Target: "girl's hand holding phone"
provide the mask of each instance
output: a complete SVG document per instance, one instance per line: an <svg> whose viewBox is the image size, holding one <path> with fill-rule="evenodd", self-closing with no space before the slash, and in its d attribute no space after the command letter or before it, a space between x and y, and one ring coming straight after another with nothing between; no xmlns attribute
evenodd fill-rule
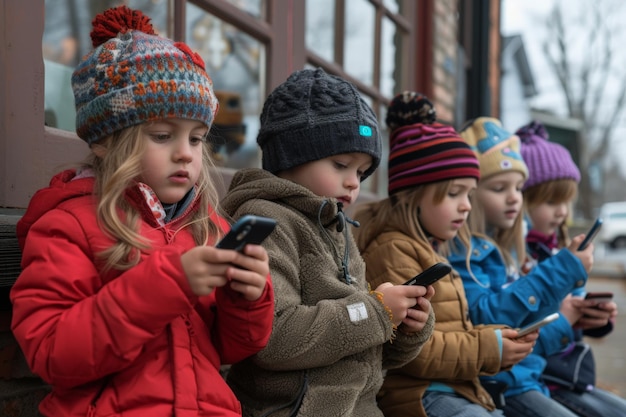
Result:
<svg viewBox="0 0 626 417"><path fill-rule="evenodd" d="M427 291L425 296L417 298L417 304L411 308L407 310L407 316L402 322L401 330L407 333L411 333L418 332L424 329L431 311L431 305L430 300L434 295L435 291L433 286L426 287Z"/></svg>
<svg viewBox="0 0 626 417"><path fill-rule="evenodd" d="M505 369L519 362L531 353L538 337L540 331L536 330L521 337L518 336L517 330L506 328L501 329L502 341L502 350L501 369Z"/></svg>
<svg viewBox="0 0 626 417"><path fill-rule="evenodd" d="M392 323L397 327L406 320L410 320L420 319L422 315L415 315L412 313L411 317L407 319L410 310L416 306L420 307L422 305L418 303L418 299L428 294L428 287L413 285L394 285L391 283L387 282L378 286L374 291L382 294L382 303L391 311L392 317ZM430 307L429 301L427 306ZM409 321L409 325L413 324Z"/></svg>
<svg viewBox="0 0 626 417"><path fill-rule="evenodd" d="M573 238L568 248L572 254L578 258L582 263L585 270L589 273L593 265L594 258L593 253L594 245L590 242L587 247L582 250L578 250L585 237L584 233Z"/></svg>
<svg viewBox="0 0 626 417"><path fill-rule="evenodd" d="M269 258L265 249L258 245L247 244L242 252L226 249L219 249L209 246L197 246L188 251L181 256L181 262L191 289L195 295L202 296L210 294L214 288L229 284L232 289L240 293L249 301L255 301L262 295L266 282L266 278L269 273Z"/></svg>

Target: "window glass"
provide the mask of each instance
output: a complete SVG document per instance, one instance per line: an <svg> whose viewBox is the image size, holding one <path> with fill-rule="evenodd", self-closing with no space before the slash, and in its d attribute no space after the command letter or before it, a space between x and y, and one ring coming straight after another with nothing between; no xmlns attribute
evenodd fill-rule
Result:
<svg viewBox="0 0 626 417"><path fill-rule="evenodd" d="M255 166L259 165L258 150L255 137L259 127L259 119L265 95L264 81L265 49L261 43L237 28L221 20L190 3L187 3L186 16L186 38L190 47L201 55L206 64L207 72L213 80L215 92L220 102L220 108L211 131L216 161L220 165L236 168Z"/></svg>
<svg viewBox="0 0 626 417"><path fill-rule="evenodd" d="M383 0L383 4L390 12L394 13L398 13L399 9L399 1L397 0Z"/></svg>
<svg viewBox="0 0 626 417"><path fill-rule="evenodd" d="M334 28L335 22L334 18L335 6L335 0L306 0L306 26L305 31L306 41L306 47L324 59L330 62L334 62L334 42L335 32Z"/></svg>
<svg viewBox="0 0 626 417"><path fill-rule="evenodd" d="M369 85L373 84L373 61L375 29L375 10L373 5L366 0L346 0L346 27L344 37L345 46L344 59L344 66L347 73L364 83Z"/></svg>
<svg viewBox="0 0 626 417"><path fill-rule="evenodd" d="M384 17L382 21L381 46L380 79L380 90L383 95L390 97L394 95L396 82L401 77L395 73L400 71L401 67L398 54L402 49L398 43L401 41L401 34L394 23L389 19Z"/></svg>
<svg viewBox="0 0 626 417"><path fill-rule="evenodd" d="M251 15L257 18L264 17L265 4L265 0L227 0L227 2L232 4L237 7Z"/></svg>

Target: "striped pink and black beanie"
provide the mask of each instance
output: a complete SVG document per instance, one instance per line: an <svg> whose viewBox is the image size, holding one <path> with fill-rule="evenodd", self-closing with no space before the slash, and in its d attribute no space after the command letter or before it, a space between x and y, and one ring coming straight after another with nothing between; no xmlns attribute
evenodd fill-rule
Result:
<svg viewBox="0 0 626 417"><path fill-rule="evenodd" d="M148 17L125 6L121 6L104 11L93 19L91 37L94 50L83 58L73 73L71 81L76 105L76 128L78 136L90 145L122 129L145 122L171 118L180 118L200 121L210 127L218 108L218 101L214 94L212 81L206 72L204 61L184 43L170 40L156 35Z"/></svg>
<svg viewBox="0 0 626 417"><path fill-rule="evenodd" d="M452 127L437 122L433 105L424 95L412 92L405 92L396 96L392 101L388 110L387 123L393 129L390 138L390 150L388 166L388 194L390 195L409 188L441 181L467 177L479 179L480 173L478 161L473 151Z"/></svg>

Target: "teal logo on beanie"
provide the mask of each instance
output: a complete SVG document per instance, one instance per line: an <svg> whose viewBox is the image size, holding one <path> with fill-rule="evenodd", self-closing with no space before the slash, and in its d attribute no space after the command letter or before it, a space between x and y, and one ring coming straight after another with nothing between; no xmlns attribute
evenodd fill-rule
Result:
<svg viewBox="0 0 626 417"><path fill-rule="evenodd" d="M363 125L360 125L359 128L359 133L361 136L370 137L371 137L373 133L371 127Z"/></svg>

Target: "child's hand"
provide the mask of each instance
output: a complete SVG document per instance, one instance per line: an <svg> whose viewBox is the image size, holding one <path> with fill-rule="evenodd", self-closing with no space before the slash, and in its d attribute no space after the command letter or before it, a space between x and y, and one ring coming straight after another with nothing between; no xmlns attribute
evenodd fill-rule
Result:
<svg viewBox="0 0 626 417"><path fill-rule="evenodd" d="M592 329L605 326L608 322L616 317L618 312L616 303L612 301L599 303L594 300L587 300L579 298L577 300L582 316L575 324L575 328L588 329Z"/></svg>
<svg viewBox="0 0 626 417"><path fill-rule="evenodd" d="M578 258L582 263L585 270L589 273L593 265L594 258L593 253L594 247L592 243L589 244L585 250L579 251L577 250L586 235L581 234L573 238L568 248L572 254Z"/></svg>
<svg viewBox="0 0 626 417"><path fill-rule="evenodd" d="M196 246L181 256L181 262L191 289L195 295L202 296L210 294L214 288L226 285L229 281L232 289L243 294L246 299L253 301L259 298L263 292L267 275L269 271L268 255L264 248L256 245L247 245L245 249L246 255L233 250L218 249L210 246Z"/></svg>
<svg viewBox="0 0 626 417"><path fill-rule="evenodd" d="M270 273L269 262L269 257L265 248L259 245L247 244L244 248L243 253L236 252L237 256L230 267L227 271L227 275L230 281L230 287L235 291L240 292L248 301L255 301L259 299L263 293L265 288L267 275Z"/></svg>
<svg viewBox="0 0 626 417"><path fill-rule="evenodd" d="M407 311L407 317L402 322L402 330L407 333L419 332L424 328L428 319L431 309L431 305L430 301L435 292L433 286L428 286L426 295L417 299L417 304Z"/></svg>
<svg viewBox="0 0 626 417"><path fill-rule="evenodd" d="M569 295L562 300L559 310L559 313L568 320L568 321L572 327L576 323L582 318L583 314L581 307L585 300Z"/></svg>
<svg viewBox="0 0 626 417"><path fill-rule="evenodd" d="M531 353L539 334L539 330L530 333L522 337L517 337L517 331L513 329L504 328L501 329L502 341L502 352L501 369L507 368L514 365L519 362Z"/></svg>
<svg viewBox="0 0 626 417"><path fill-rule="evenodd" d="M418 305L418 297L424 297L427 293L427 288L415 285L394 285L387 282L378 286L375 290L383 295L383 304L390 309L392 314L392 323L396 326L400 325L406 318L411 307ZM412 315L410 320L416 320ZM428 301L427 305L430 310L430 304ZM419 304L421 308L423 304Z"/></svg>

